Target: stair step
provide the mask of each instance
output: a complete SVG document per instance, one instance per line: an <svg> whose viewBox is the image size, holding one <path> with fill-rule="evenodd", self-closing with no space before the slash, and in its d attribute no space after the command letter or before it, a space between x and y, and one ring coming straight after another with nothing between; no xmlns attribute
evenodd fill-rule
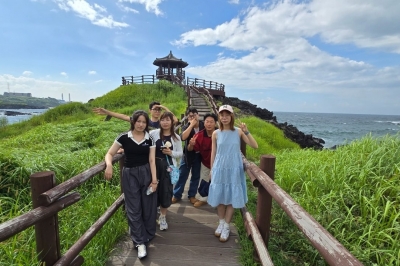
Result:
<svg viewBox="0 0 400 266"><path fill-rule="evenodd" d="M204 108L200 107L196 106L198 107L194 107L196 108L198 112L209 112L211 109L208 107Z"/></svg>

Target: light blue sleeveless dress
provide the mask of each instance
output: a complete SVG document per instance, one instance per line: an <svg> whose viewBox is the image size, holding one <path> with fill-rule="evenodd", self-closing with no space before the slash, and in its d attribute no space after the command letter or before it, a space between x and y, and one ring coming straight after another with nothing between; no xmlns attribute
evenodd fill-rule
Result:
<svg viewBox="0 0 400 266"><path fill-rule="evenodd" d="M244 207L248 200L245 176L243 168L243 162L240 149L240 139L238 129L233 130L216 130L217 138L217 150L212 169L211 181L209 189L208 202L213 208L220 204L227 205L233 204L231 205L235 208L240 208Z"/></svg>

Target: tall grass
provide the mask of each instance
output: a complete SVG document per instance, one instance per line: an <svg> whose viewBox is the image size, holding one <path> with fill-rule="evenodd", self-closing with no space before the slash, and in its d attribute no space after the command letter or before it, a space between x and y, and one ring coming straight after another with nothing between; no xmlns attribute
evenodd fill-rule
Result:
<svg viewBox="0 0 400 266"><path fill-rule="evenodd" d="M136 109L148 110L148 104L154 100L159 100L178 116L185 111L186 103L185 94L181 88L164 84L154 85L133 85L124 87L112 92L110 98L102 97L93 101L89 104L71 103L59 106L29 120L3 127L0 133L0 196L0 223L31 210L31 204L29 182L29 175L36 172L50 170L55 172L57 182L60 183L82 172L103 160L106 152L114 140L120 133L129 129L129 124L124 121L115 119L105 122L103 117L93 114L91 110L93 106L102 106L118 112L125 109L127 114L131 114ZM116 175L111 182L106 182L101 174L96 176L77 189L81 196L81 200L73 206L59 213L59 220L62 254L98 219L120 194L118 171L115 165ZM108 252L113 249L119 237L127 231L127 223L122 211L118 211L92 240L82 253L85 259L85 265L103 265L108 257ZM36 256L34 230L30 228L5 241L0 243L0 265L37 265ZM131 99L130 106L122 108L121 102L128 104L127 99Z"/></svg>
<svg viewBox="0 0 400 266"><path fill-rule="evenodd" d="M400 138L394 137L374 138L367 136L361 140L355 141L334 151L326 150L322 151L302 150L283 151L277 153L277 166L275 178L277 183L287 192L354 255L365 265L400 265ZM311 246L285 214L278 208L274 208L272 227L276 234L271 239L271 246L283 252L289 259L293 253L298 261L309 265L325 265L324 261Z"/></svg>
<svg viewBox="0 0 400 266"><path fill-rule="evenodd" d="M326 228L359 259L366 265L399 265L400 257L399 239L400 179L400 140L395 137L376 138L369 137L353 142L334 151L300 150L299 146L287 139L279 129L257 118L242 116L241 120L247 124L251 133L259 144L259 149L246 148L248 160L258 162L261 154L274 154L277 158L275 179L277 183ZM135 85L123 86L86 104L74 103L59 106L29 120L2 127L0 137L0 222L4 222L29 210L31 205L29 183L29 175L34 172L50 170L55 172L58 183L66 180L103 160L105 152L119 133L127 130L129 126L126 122L115 119L104 123L103 117L94 115L91 111L92 107L102 107L129 115L136 109L147 109L150 102L156 100L169 107L177 116L185 111L186 99L183 90L168 83L161 82L155 85ZM105 182L101 174L80 186L81 201L59 213L61 246L63 253L83 234L120 194L119 179L116 175L111 182ZM275 265L324 265L325 263L285 213L274 205L273 209L272 232L269 249ZM83 252L86 265L103 265L118 238L128 229L122 212L117 212ZM34 232L31 228L0 244L0 265L36 265L35 254ZM247 239L241 216L236 212L235 221L240 234L241 254L240 260L243 265L257 265L253 258L253 244ZM248 183L249 201L247 208L255 215L257 190Z"/></svg>
<svg viewBox="0 0 400 266"><path fill-rule="evenodd" d="M5 127L7 124L8 126L8 120L6 116L1 116L0 119L0 128Z"/></svg>

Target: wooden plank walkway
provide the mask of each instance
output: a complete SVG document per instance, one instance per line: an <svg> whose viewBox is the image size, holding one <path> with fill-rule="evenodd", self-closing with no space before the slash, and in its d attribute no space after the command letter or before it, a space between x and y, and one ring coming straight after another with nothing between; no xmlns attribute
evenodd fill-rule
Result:
<svg viewBox="0 0 400 266"><path fill-rule="evenodd" d="M137 259L137 250L134 249L133 244L128 235L124 236L121 242L117 244L116 248L105 265L109 266L118 265L153 265L169 266L190 265L194 266L211 265L218 265L222 266L235 265L240 265L238 261L239 253L239 247L237 231L235 227L231 226L231 234L229 239L226 243L221 243L218 238L214 236L214 232L218 224L218 218L216 214L216 209L208 205L196 208L185 198L178 203L172 204L167 213L168 230L164 231L160 231L158 226L156 236L150 243L147 249L148 253L147 257L141 260ZM185 194L188 188L189 178L185 188Z"/></svg>
<svg viewBox="0 0 400 266"><path fill-rule="evenodd" d="M197 209L185 198L178 203L172 204L167 213L168 230L164 231L160 231L158 226L156 236L150 243L147 249L148 255L145 259L139 260L137 257L137 250L134 249L132 241L127 233L117 245L106 264L107 266L138 265L153 265L172 266L189 265L196 266L209 265L232 266L239 265L239 248L238 237L236 228L231 225L231 232L229 240L225 243L221 243L218 238L214 236L214 232L218 225L218 219L216 210L207 204ZM191 105L198 109L201 120L206 112L210 112L211 110L207 103L201 96L192 91ZM190 178L190 176L185 187L184 195L187 195Z"/></svg>

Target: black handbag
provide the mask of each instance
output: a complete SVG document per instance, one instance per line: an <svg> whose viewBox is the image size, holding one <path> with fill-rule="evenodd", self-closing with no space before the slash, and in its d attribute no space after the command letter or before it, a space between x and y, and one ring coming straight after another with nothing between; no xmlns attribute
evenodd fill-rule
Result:
<svg viewBox="0 0 400 266"><path fill-rule="evenodd" d="M207 197L209 192L209 190L210 182L208 182L203 179L202 179L198 188L198 193L203 197Z"/></svg>

